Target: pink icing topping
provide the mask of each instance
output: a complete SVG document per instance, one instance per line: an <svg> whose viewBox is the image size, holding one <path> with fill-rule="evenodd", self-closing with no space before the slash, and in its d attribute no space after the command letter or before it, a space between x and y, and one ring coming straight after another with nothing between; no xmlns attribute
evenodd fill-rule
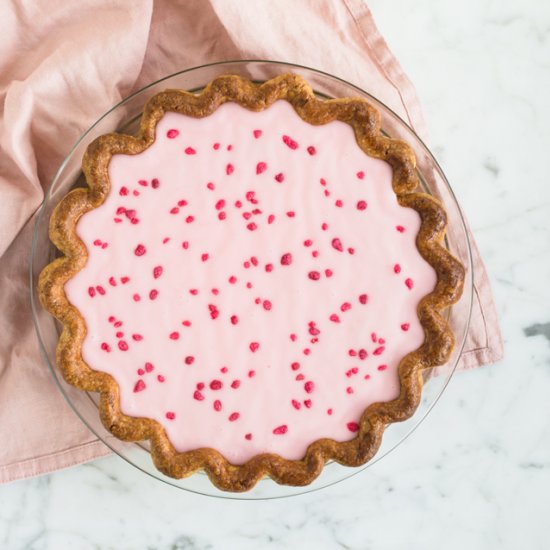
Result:
<svg viewBox="0 0 550 550"><path fill-rule="evenodd" d="M162 424L175 447L181 451L213 446L238 465L260 452L274 452L290 459L301 459L310 443L325 436L342 442L355 437L362 412L370 403L394 399L399 393L397 366L402 356L421 345L424 335L416 314L417 303L436 285L435 271L420 257L414 242L421 222L416 211L399 206L391 187L392 170L387 163L366 156L357 146L352 129L341 121L314 127L301 120L287 102L279 101L258 114L228 102L206 119L194 119L170 112L158 124L155 143L139 156L114 155L109 167L112 188L103 205L81 217L76 230L90 251L88 263L65 287L68 298L84 315L88 330L81 353L91 368L112 374L120 386L121 411L132 416L153 418Z"/></svg>

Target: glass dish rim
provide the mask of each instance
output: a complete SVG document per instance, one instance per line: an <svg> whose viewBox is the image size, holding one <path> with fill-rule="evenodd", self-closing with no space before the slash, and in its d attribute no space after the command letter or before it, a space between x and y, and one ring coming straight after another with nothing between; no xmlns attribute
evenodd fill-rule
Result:
<svg viewBox="0 0 550 550"><path fill-rule="evenodd" d="M290 62L258 59L237 59L209 63L184 69L158 79L137 90L121 100L105 112L79 136L57 169L45 193L34 225L29 264L30 296L33 324L38 341L41 355L52 372L55 381L64 398L83 423L115 454L137 469L154 478L165 483L198 495L239 500L270 500L302 495L321 490L356 476L369 466L373 465L401 445L422 423L438 402L454 375L465 344L471 319L474 290L473 281L473 264L471 246L462 209L450 184L435 156L411 126L383 102L365 90L339 77L324 71L303 65ZM242 65L263 64L305 70L339 82L357 91L368 99L380 105L401 124L410 131L420 146L429 157L434 167L446 185L446 189L453 200L463 226L466 245L466 269L470 274L471 284L464 288L461 300L465 300L468 312L461 341L455 343L457 351L456 359L441 389L418 420L402 438L379 456L375 456L365 464L356 468L349 468L350 474L317 487L300 487L301 491L293 494L261 497L244 496L238 493L209 494L190 488L177 486L152 474L120 453L107 439L96 431L82 415L62 386L59 378L52 365L42 338L37 318L37 309L41 307L35 294L33 279L35 249L38 238L38 229L42 224L46 208L53 187L65 169L76 149L99 124L112 113L137 96L165 81L184 74L209 67Z"/></svg>

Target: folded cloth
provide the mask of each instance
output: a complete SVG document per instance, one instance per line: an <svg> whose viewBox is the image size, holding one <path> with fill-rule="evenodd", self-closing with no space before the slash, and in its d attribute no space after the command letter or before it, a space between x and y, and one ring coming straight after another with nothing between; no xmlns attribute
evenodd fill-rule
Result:
<svg viewBox="0 0 550 550"><path fill-rule="evenodd" d="M111 451L89 431L69 407L56 386L38 348L31 317L28 282L28 262L34 218L53 175L79 135L113 104L150 82L184 68L229 59L271 59L298 63L333 73L369 91L396 112L421 136L425 136L425 127L416 93L376 28L366 4L361 0L314 0L244 3L219 0L139 0L130 4L122 0L81 0L76 3L56 0L21 3L1 3L0 66L0 286L0 441L0 483L46 473L106 455ZM471 234L475 273L475 303L470 332L460 367L473 367L498 360L502 353L501 339L487 275Z"/></svg>

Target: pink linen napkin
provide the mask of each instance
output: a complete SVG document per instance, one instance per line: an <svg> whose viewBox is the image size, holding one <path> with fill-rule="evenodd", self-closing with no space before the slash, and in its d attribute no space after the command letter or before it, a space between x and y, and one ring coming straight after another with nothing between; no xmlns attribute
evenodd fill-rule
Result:
<svg viewBox="0 0 550 550"><path fill-rule="evenodd" d="M110 452L79 420L64 400L39 353L30 313L28 279L28 260L35 215L53 175L79 135L112 105L152 81L185 68L215 61L235 59L272 59L302 64L330 72L361 87L386 103L423 137L426 131L418 99L412 86L376 28L366 4L361 0L282 0L264 3L239 3L220 0L196 1L141 0L130 3L120 0L81 0L76 3L54 0L44 3L37 0L23 4L5 3L1 4L0 63L0 306L0 441L0 483L41 474L94 459ZM475 275L475 299L472 323L460 367L469 368L496 361L502 356L502 343L488 279L472 235Z"/></svg>

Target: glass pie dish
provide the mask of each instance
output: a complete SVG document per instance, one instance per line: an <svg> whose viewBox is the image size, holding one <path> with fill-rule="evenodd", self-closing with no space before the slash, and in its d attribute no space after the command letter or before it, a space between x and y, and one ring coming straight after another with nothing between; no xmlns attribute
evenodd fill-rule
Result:
<svg viewBox="0 0 550 550"><path fill-rule="evenodd" d="M467 234L459 207L445 178L433 157L412 130L385 106L368 94L337 78L303 67L286 64L256 61L241 61L209 65L175 74L152 84L118 104L95 123L77 142L57 173L47 194L36 224L31 260L31 282L34 318L41 349L62 391L73 408L90 429L121 457L156 478L187 490L213 495L234 496L215 489L205 475L196 475L180 480L169 478L156 470L150 458L147 443L128 444L118 440L105 431L99 420L97 394L81 392L67 385L63 380L55 366L56 325L53 320L39 311L36 293L36 278L42 267L52 259L56 253L47 236L47 223L53 208L70 188L85 184L81 170L81 159L88 144L99 135L114 131L130 134L135 133L145 103L155 94L167 88L178 88L195 92L201 90L212 79L222 74L236 74L259 82L285 72L294 72L306 78L320 98L364 96L381 112L382 132L393 138L398 138L410 144L416 154L418 175L425 191L439 198L447 211L449 222L446 246L466 268L465 290L462 299L446 312L457 342L449 362L432 373L425 371L426 384L421 404L415 415L405 422L388 426L382 447L370 464L374 463L398 445L419 423L431 409L446 386L455 369L466 337L471 308L472 286L471 260ZM262 480L253 490L238 498L271 498L307 492L339 481L356 473L366 467L348 468L329 462L319 478L306 487L282 487L269 480Z"/></svg>

